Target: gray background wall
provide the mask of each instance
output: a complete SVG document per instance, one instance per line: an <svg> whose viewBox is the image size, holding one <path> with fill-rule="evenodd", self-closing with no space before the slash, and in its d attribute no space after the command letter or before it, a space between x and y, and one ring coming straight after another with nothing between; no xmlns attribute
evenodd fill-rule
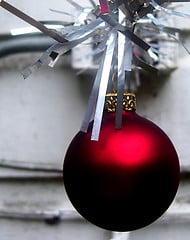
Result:
<svg viewBox="0 0 190 240"><path fill-rule="evenodd" d="M88 223L75 213L65 194L61 174L61 170L66 149L74 134L79 130L84 114L93 78L93 74L85 76L77 76L77 70L72 69L67 57L63 57L54 68L44 67L30 76L27 80L23 79L19 71L28 64L32 63L42 54L38 53L9 55L0 59L0 182L0 239L4 240L17 239L66 239L70 240L79 239L83 240L88 239L129 239L133 240L152 239L189 239L189 219L190 209L189 204L190 196L189 179L181 182L178 194L174 203L165 215L154 224L142 230L118 235L100 229ZM174 143L179 154L182 171L189 171L190 114L189 109L190 95L189 91L190 85L189 77L190 71L190 55L179 45L178 68L166 77L152 78L148 76L142 80L137 92L138 113L154 121L168 134ZM49 8L72 12L72 7L65 1L42 1L10 0L9 2L39 20L71 20L71 17L52 13ZM27 26L24 22L0 8L0 33L7 32L13 28ZM190 20L181 19L177 21L177 25L188 30ZM23 170L19 170L14 167L21 166ZM26 169L31 166L30 172ZM87 0L83 4L89 4ZM55 170L49 172L50 168ZM57 221L60 216L61 221ZM33 170L37 167L38 171Z"/></svg>

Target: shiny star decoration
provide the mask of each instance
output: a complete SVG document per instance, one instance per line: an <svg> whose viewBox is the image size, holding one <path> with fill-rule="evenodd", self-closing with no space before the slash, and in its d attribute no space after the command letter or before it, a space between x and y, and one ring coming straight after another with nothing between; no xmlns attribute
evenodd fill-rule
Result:
<svg viewBox="0 0 190 240"><path fill-rule="evenodd" d="M167 24L163 20L175 16L179 17L190 18L190 14L183 12L178 12L174 9L169 7L172 2L188 2L190 1L164 0L99 0L98 4L93 0L89 0L91 7L83 7L76 1L66 0L80 13L74 22L66 26L60 31L51 30L42 24L5 1L1 0L0 6L38 29L43 33L57 41L51 47L47 49L37 61L22 71L23 78L26 78L36 70L46 64L53 67L61 56L82 43L89 39L93 47L92 55L99 64L94 83L89 99L85 116L81 127L81 131L86 132L90 121L94 119L91 140L98 140L99 136L106 93L109 89L117 91L117 102L115 128L122 128L122 115L123 93L126 91L131 91L130 86L131 72L135 71L137 78L139 69L143 69L149 72L157 72L161 58L165 53L159 49L159 34L164 33L170 38L179 42L178 34L181 30ZM61 11L51 10L58 13L69 14Z"/></svg>

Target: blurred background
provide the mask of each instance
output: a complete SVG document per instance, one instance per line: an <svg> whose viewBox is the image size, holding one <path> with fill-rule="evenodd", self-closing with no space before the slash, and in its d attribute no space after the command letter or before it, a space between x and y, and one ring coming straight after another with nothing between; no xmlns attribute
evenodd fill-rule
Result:
<svg viewBox="0 0 190 240"><path fill-rule="evenodd" d="M190 56L181 44L164 42L168 56L166 63L172 60L157 76L147 73L141 77L134 87L137 97L137 112L144 117L152 120L166 132L173 142L178 152L181 168L181 180L179 190L174 202L166 214L153 224L143 229L129 233L114 233L103 230L87 222L77 214L69 202L66 196L62 179L62 168L65 152L74 135L79 131L84 115L95 74L97 66L91 62L87 64L80 51L84 52L84 46L74 49L59 59L58 63L52 68L44 66L26 79L22 76L21 72L24 68L37 60L41 55L54 41L42 34L22 36L13 39L11 33L14 29L29 27L29 25L11 14L0 7L0 26L0 239L4 240L17 239L40 239L95 240L122 239L129 240L147 240L151 239L174 240L189 239L190 207L190 126L190 113L189 109L190 97L190 66ZM76 20L78 16L75 8L67 1L35 0L31 1L23 0L8 0L11 4L38 20L46 22L52 21L57 24L67 24ZM186 46L190 45L190 19L178 18L173 20L176 27L181 29ZM178 3L180 9L190 9L190 3ZM90 1L84 0L82 6L91 6ZM69 14L58 13L49 9L58 10Z"/></svg>

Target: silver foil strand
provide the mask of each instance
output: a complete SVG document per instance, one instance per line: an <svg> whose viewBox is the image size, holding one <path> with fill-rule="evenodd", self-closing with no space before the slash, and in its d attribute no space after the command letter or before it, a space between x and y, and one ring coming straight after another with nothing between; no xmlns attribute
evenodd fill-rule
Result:
<svg viewBox="0 0 190 240"><path fill-rule="evenodd" d="M72 0L66 0L67 2L71 4L71 5L75 7L76 11L77 10L83 11L84 7L83 7L74 1Z"/></svg>
<svg viewBox="0 0 190 240"><path fill-rule="evenodd" d="M124 59L125 59L124 63L124 67L125 71L130 71L128 72L132 71L132 66L133 50L132 41L130 39L126 38L125 47L125 55Z"/></svg>
<svg viewBox="0 0 190 240"><path fill-rule="evenodd" d="M80 44L94 35L95 35L95 31L91 32L81 38L77 39L78 40L73 40L68 42L63 45L61 44L56 44L53 48L52 46L51 52L52 54L52 52L57 54L56 58L55 59L51 59L50 57L50 66L53 67L54 67L55 63L58 61L59 57L67 52L76 46Z"/></svg>
<svg viewBox="0 0 190 240"><path fill-rule="evenodd" d="M41 58L36 61L35 63L24 69L23 69L21 73L24 79L28 78L29 74L30 75L38 69L42 67L45 64L49 64L49 55L46 51L41 57Z"/></svg>
<svg viewBox="0 0 190 240"><path fill-rule="evenodd" d="M101 23L102 24L104 25L103 21L101 19L97 19L87 25L84 25L80 27L78 27L78 29L72 32L65 35L65 38L69 41L79 38L83 37L89 33L90 32L91 32L100 27Z"/></svg>
<svg viewBox="0 0 190 240"><path fill-rule="evenodd" d="M61 55L65 54L67 52L76 46L95 34L95 32L92 32L90 33L84 37L79 39L67 42L63 44L59 43L57 43L50 47L35 63L30 66L26 68L21 72L25 80L27 78L34 72L45 64L47 64L51 67L53 67ZM52 54L55 55L55 58L52 58L51 56Z"/></svg>
<svg viewBox="0 0 190 240"><path fill-rule="evenodd" d="M120 129L122 126L122 116L123 100L123 96L126 77L126 72L130 72L132 69L132 60L133 54L132 45L132 41L128 38L123 35L124 34L118 33L118 78L117 93L117 97L116 116L116 120L115 125L116 129ZM120 23L123 21L124 17L123 13L120 10L119 13L119 21ZM131 74L127 74L128 78L130 75Z"/></svg>
<svg viewBox="0 0 190 240"><path fill-rule="evenodd" d="M94 0L89 0L89 1L94 8L96 7L96 4Z"/></svg>
<svg viewBox="0 0 190 240"><path fill-rule="evenodd" d="M107 43L106 54L104 62L102 71L100 84L98 96L95 113L93 127L92 131L91 140L93 140L98 141L99 137L100 130L103 112L104 106L105 97L109 78L111 65L114 51L115 47L116 38L117 34L115 31L112 31L109 38Z"/></svg>
<svg viewBox="0 0 190 240"><path fill-rule="evenodd" d="M97 71L93 86L90 96L88 100L87 108L86 111L85 116L82 123L80 131L85 132L87 132L89 125L90 121L94 118L93 114L94 114L96 102L97 100L98 94L100 83L102 72L104 64L106 53L106 51L105 50L102 56L101 61L101 62L99 66L98 71Z"/></svg>
<svg viewBox="0 0 190 240"><path fill-rule="evenodd" d="M56 13L63 14L64 15L73 17L73 14L59 10L54 9L50 8L49 10Z"/></svg>
<svg viewBox="0 0 190 240"><path fill-rule="evenodd" d="M32 18L10 4L2 0L0 2L0 6L10 12L16 16L20 18L31 25L35 27L45 34L46 35L54 39L59 42L63 42L62 43L67 41L64 37L59 34L58 32L54 31L51 30L46 27L41 23Z"/></svg>
<svg viewBox="0 0 190 240"><path fill-rule="evenodd" d="M48 49L42 55L39 60L38 60L33 64L22 71L22 74L25 80L28 77L39 68L45 64L49 64L50 67L53 67L61 55L63 55L74 47L80 44L89 38L96 34L96 31L102 23L102 19L98 19L91 23L92 24L85 25L79 28L76 32L68 34L65 37L70 41L68 41L64 43L56 43L54 44ZM55 58L52 59L51 54L54 53L55 57Z"/></svg>
<svg viewBox="0 0 190 240"><path fill-rule="evenodd" d="M58 60L60 56L64 54L76 46L80 44L86 40L94 35L95 35L96 31L99 27L100 24L102 24L102 20L98 19L93 22L87 25L85 25L81 27L76 31L72 33L70 33L65 36L67 40L70 40L66 43L64 44L56 43L53 47L53 51L51 48L51 51L56 53L58 54L56 58L52 61L50 62L49 66L53 67Z"/></svg>
<svg viewBox="0 0 190 240"><path fill-rule="evenodd" d="M114 29L120 32L130 39L131 40L141 48L146 51L148 51L150 48L149 44L148 44L145 42L131 31L128 27L125 27L119 23L118 22L116 19L117 17L114 13L110 12L109 14L100 14L99 11L95 11L94 14L102 19L109 25Z"/></svg>
<svg viewBox="0 0 190 240"><path fill-rule="evenodd" d="M176 32L180 32L180 29L172 27L169 27L164 25L160 22L159 18L157 18L152 14L147 14L147 18L151 20L149 21L153 24L152 25L156 26L156 30L158 31L159 29L159 32L164 32L171 35L171 34L175 36ZM151 31L151 30L152 29L148 30ZM155 35L154 36L155 38Z"/></svg>
<svg viewBox="0 0 190 240"><path fill-rule="evenodd" d="M180 31L181 30L173 27L168 27L164 25L160 22L158 18L155 17L151 14L147 14L147 16L160 32L162 32L166 33L177 42L180 42L178 43L182 45L181 46L185 49L188 54L190 54L190 50L188 49L183 41L179 39L178 34L176 37L176 33L179 33ZM158 52L154 52L158 55L163 55L165 54L160 51L156 51ZM154 49L153 51L157 48L151 48ZM189 16L190 18L190 15Z"/></svg>
<svg viewBox="0 0 190 240"><path fill-rule="evenodd" d="M125 81L125 71L124 66L125 46L126 38L122 33L118 32L118 75L117 80L118 78L117 85L117 103L116 110L115 127L116 129L120 129L122 126L122 115L123 101L123 97ZM118 17L119 23L123 22L123 20L125 17L125 16L120 9L119 12Z"/></svg>
<svg viewBox="0 0 190 240"><path fill-rule="evenodd" d="M161 6L156 2L153 0L151 0L150 4L156 9L156 10L161 11L166 14L185 18L190 18L190 14L187 14L183 12L179 12L174 10L168 9ZM185 1L188 2L190 1Z"/></svg>

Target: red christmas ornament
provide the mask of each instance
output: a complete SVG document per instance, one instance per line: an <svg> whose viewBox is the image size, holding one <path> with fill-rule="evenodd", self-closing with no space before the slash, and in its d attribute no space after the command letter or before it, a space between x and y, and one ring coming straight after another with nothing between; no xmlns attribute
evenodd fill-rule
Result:
<svg viewBox="0 0 190 240"><path fill-rule="evenodd" d="M78 212L85 218L92 223L102 228L113 231L129 231L138 229L147 226L157 219L167 210L174 198L179 184L179 176L180 174L178 157L174 147L167 135L157 126L152 122L140 116L134 111L123 112L123 125L121 129L114 129L115 119L115 113L104 113L99 139L99 141L91 141L92 123L90 126L87 133L80 132L75 136L70 145L66 154L63 171L64 182L66 191L71 202Z"/></svg>

